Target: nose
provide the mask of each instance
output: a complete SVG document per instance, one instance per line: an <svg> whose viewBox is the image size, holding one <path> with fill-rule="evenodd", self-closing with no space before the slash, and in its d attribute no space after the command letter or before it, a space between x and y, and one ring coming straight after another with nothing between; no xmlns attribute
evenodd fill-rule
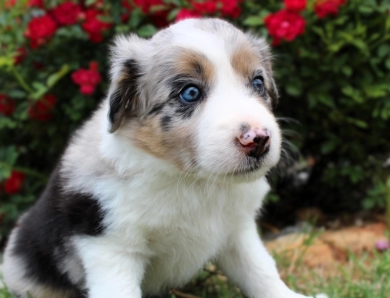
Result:
<svg viewBox="0 0 390 298"><path fill-rule="evenodd" d="M240 146L243 151L249 156L257 158L261 157L265 153L269 150L270 144L270 132L266 129L260 128L254 127L256 128L250 128L245 132L240 134L237 138Z"/></svg>

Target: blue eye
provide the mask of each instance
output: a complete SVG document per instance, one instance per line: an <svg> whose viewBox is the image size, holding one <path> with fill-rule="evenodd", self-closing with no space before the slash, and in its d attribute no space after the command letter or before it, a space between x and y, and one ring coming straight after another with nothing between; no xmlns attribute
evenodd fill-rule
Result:
<svg viewBox="0 0 390 298"><path fill-rule="evenodd" d="M252 82L253 87L260 93L264 93L264 86L263 77L259 76L257 77L255 77Z"/></svg>
<svg viewBox="0 0 390 298"><path fill-rule="evenodd" d="M187 102L191 103L200 100L201 96L201 92L199 88L193 85L185 87L182 91L181 91L179 96L182 101Z"/></svg>

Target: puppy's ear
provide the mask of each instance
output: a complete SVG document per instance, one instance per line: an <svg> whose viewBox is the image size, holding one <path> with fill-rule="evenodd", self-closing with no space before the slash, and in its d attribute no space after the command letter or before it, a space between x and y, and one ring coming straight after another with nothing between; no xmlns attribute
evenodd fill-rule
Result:
<svg viewBox="0 0 390 298"><path fill-rule="evenodd" d="M141 49L146 41L135 36L131 36L128 38L122 37L116 38L115 45L112 50L111 83L109 102L109 111L108 116L110 124L110 132L113 133L119 128L124 118L134 116L137 112L140 106L139 91L139 79L142 75L141 67L139 62L141 53Z"/></svg>
<svg viewBox="0 0 390 298"><path fill-rule="evenodd" d="M108 117L111 125L110 130L111 133L117 130L121 124L124 117L129 116L136 114L137 108L139 104L138 85L138 80L140 76L140 72L139 65L135 59L129 59L124 63L115 89L111 94L109 101L109 110Z"/></svg>
<svg viewBox="0 0 390 298"><path fill-rule="evenodd" d="M272 66L272 57L269 46L263 38L259 38L249 34L250 39L254 45L260 52L261 58L266 72L265 76L267 92L271 99L272 107L275 107L277 105L279 96L277 88L274 80Z"/></svg>

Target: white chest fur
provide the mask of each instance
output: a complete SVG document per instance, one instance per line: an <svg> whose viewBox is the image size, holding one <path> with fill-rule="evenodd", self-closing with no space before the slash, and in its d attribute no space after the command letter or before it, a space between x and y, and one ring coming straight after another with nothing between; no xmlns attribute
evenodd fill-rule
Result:
<svg viewBox="0 0 390 298"><path fill-rule="evenodd" d="M155 176L149 177L147 184L137 180L143 176L139 176L130 181L99 181L96 195L101 198L101 204L106 214L104 223L107 228L107 234L101 237L107 238L107 242L121 250L142 255L147 261L143 283L143 288L145 292L153 294L166 287L183 285L209 260L217 255L219 250L226 245L236 228L248 220L252 221L269 187L264 177L256 182L236 184L218 183L214 181L202 182L191 179L172 180L171 177Z"/></svg>

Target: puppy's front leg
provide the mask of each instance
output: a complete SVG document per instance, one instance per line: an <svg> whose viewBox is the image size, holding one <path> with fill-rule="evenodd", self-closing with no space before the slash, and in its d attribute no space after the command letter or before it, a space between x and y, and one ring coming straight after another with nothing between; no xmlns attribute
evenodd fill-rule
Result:
<svg viewBox="0 0 390 298"><path fill-rule="evenodd" d="M269 254L261 241L257 232L255 223L251 222L244 225L232 238L225 248L218 257L217 262L219 266L233 282L237 284L246 295L251 298L303 298L306 297L295 293L288 288L281 279L277 271L275 262Z"/></svg>
<svg viewBox="0 0 390 298"><path fill-rule="evenodd" d="M115 241L104 237L90 237L76 240L76 246L82 261L85 270L86 278L86 285L88 292L88 298L105 298L109 297L122 298L142 298L141 287L146 261L145 257L141 253L133 251L129 247L124 247Z"/></svg>

